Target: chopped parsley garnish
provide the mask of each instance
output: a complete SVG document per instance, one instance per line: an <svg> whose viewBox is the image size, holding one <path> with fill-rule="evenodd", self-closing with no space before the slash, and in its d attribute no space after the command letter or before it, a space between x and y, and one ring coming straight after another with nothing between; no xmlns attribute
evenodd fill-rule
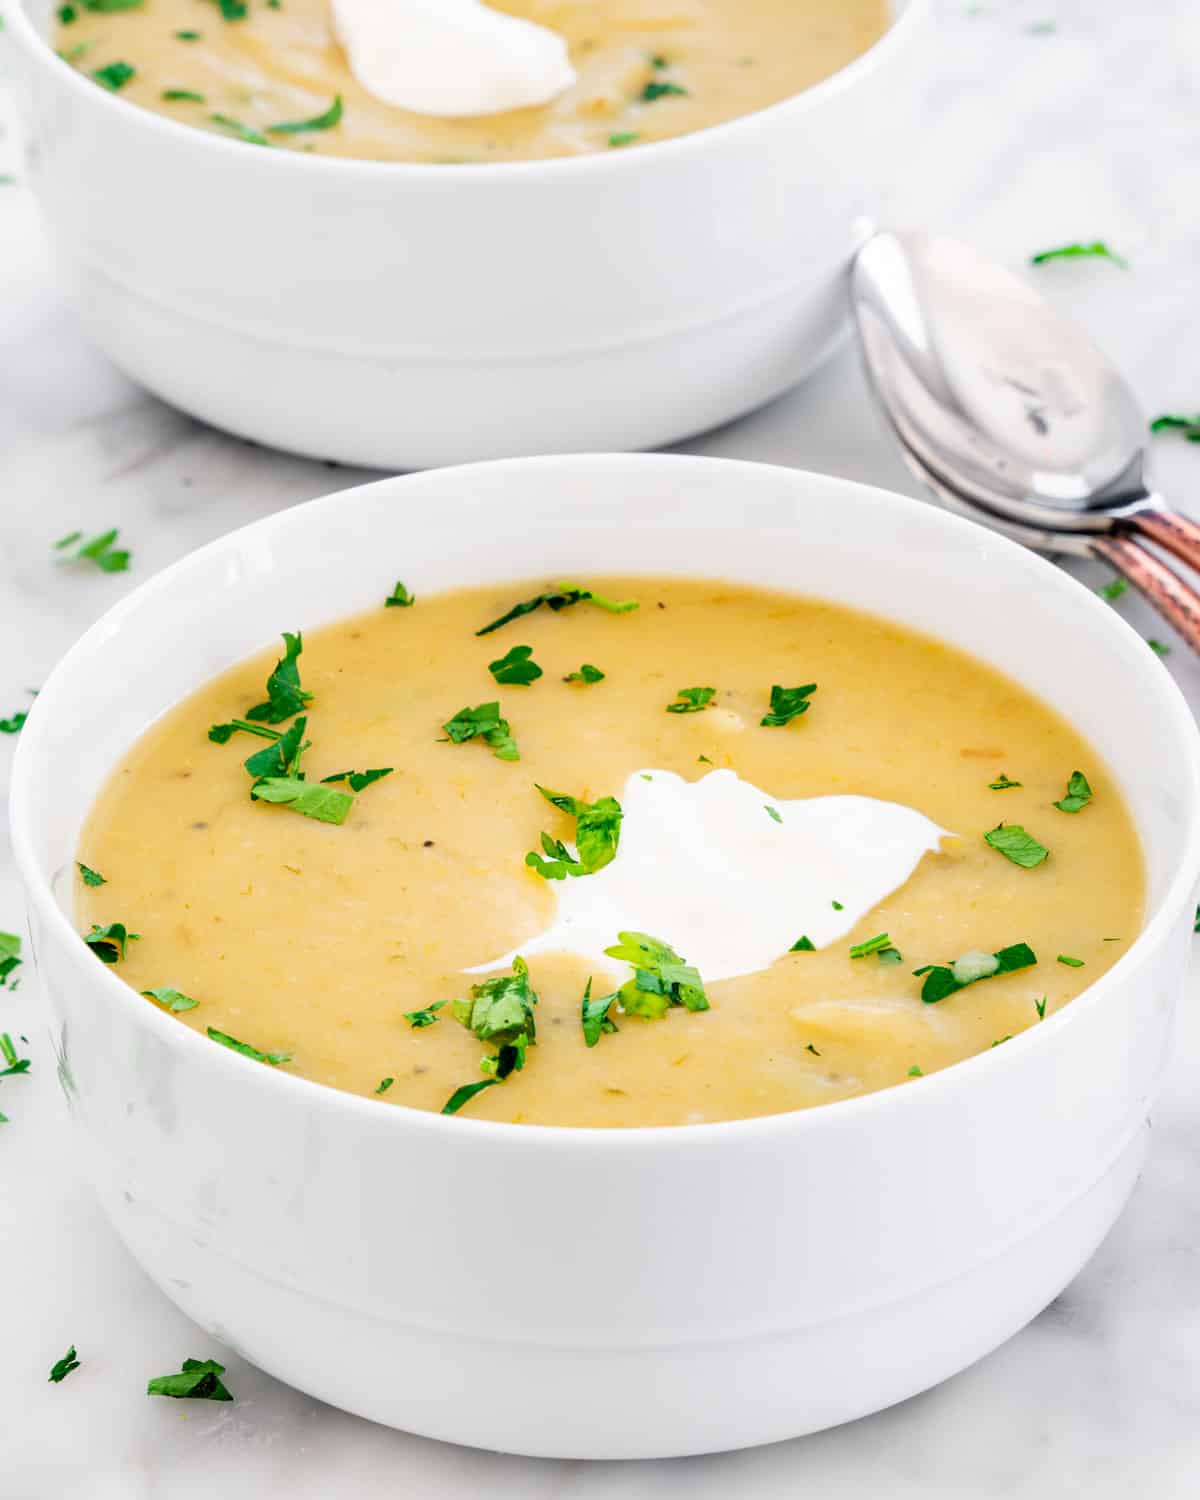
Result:
<svg viewBox="0 0 1200 1500"><path fill-rule="evenodd" d="M340 121L343 114L343 100L339 93L325 111L313 117L304 120L278 123L266 127L267 133L288 135L312 131L320 131L335 127Z"/></svg>
<svg viewBox="0 0 1200 1500"><path fill-rule="evenodd" d="M1200 905L1198 905L1194 915L1194 932L1200 933Z"/></svg>
<svg viewBox="0 0 1200 1500"><path fill-rule="evenodd" d="M143 995L154 1000L166 1009L174 1013L182 1013L197 1007L199 1002L176 989L172 987L160 987L141 991Z"/></svg>
<svg viewBox="0 0 1200 1500"><path fill-rule="evenodd" d="M1012 1039L1012 1034L1007 1034L1005 1036L993 1040L990 1045L992 1049Z"/></svg>
<svg viewBox="0 0 1200 1500"><path fill-rule="evenodd" d="M170 88L162 91L161 98L167 102L191 102L203 104L207 102L206 97L202 94L195 91L183 88Z"/></svg>
<svg viewBox="0 0 1200 1500"><path fill-rule="evenodd" d="M297 663L303 649L301 631L294 634L283 632L285 651L268 678L266 688L268 700L251 708L245 713L248 720L277 724L301 712L314 696L302 688Z"/></svg>
<svg viewBox="0 0 1200 1500"><path fill-rule="evenodd" d="M460 1086L451 1095L441 1110L442 1115L452 1115L458 1113L463 1106L484 1090L497 1084L500 1080L496 1078L489 1078L477 1082Z"/></svg>
<svg viewBox="0 0 1200 1500"><path fill-rule="evenodd" d="M532 658L533 648L527 645L519 645L513 647L506 655L489 663L488 669L498 684L505 685L530 685L543 675L543 670Z"/></svg>
<svg viewBox="0 0 1200 1500"><path fill-rule="evenodd" d="M398 580L395 585L392 592L384 601L385 607L411 607L415 602L415 596L411 594L403 582Z"/></svg>
<svg viewBox="0 0 1200 1500"><path fill-rule="evenodd" d="M760 726L784 726L807 711L811 705L808 700L817 687L814 682L794 688L787 688L777 685L772 686L770 694L770 706L768 711L760 721Z"/></svg>
<svg viewBox="0 0 1200 1500"><path fill-rule="evenodd" d="M997 791L1018 788L1022 787L1023 784L1015 780L1011 780L1006 774L1002 773L997 780L989 784L989 789Z"/></svg>
<svg viewBox="0 0 1200 1500"><path fill-rule="evenodd" d="M439 1000L424 1008L402 1014L413 1029L423 1029L433 1025L439 1018L437 1013L448 1003L444 1000Z"/></svg>
<svg viewBox="0 0 1200 1500"><path fill-rule="evenodd" d="M90 932L84 937L84 941L94 954L104 962L111 965L125 959L127 942L139 940L140 934L128 932L124 923L116 922L101 926L93 923Z"/></svg>
<svg viewBox="0 0 1200 1500"><path fill-rule="evenodd" d="M136 69L125 61L115 61L94 71L92 75L96 81L104 87L115 92L123 88L136 74Z"/></svg>
<svg viewBox="0 0 1200 1500"><path fill-rule="evenodd" d="M852 945L849 950L850 959L857 959L881 952L891 947L891 941L888 933L883 932L859 944Z"/></svg>
<svg viewBox="0 0 1200 1500"><path fill-rule="evenodd" d="M322 785L345 780L354 793L359 793L367 787L393 773L394 767L368 769L361 772L351 770L340 772L321 778Z"/></svg>
<svg viewBox="0 0 1200 1500"><path fill-rule="evenodd" d="M790 952L810 952L817 951L810 938L805 935L799 938L788 950Z"/></svg>
<svg viewBox="0 0 1200 1500"><path fill-rule="evenodd" d="M581 682L585 684L594 684L605 679L606 674L600 669L589 663L583 663L578 671L573 672L564 677L564 682Z"/></svg>
<svg viewBox="0 0 1200 1500"><path fill-rule="evenodd" d="M23 1059L18 1057L10 1035L6 1032L0 1034L0 1056L6 1065L0 1072L0 1077L23 1074L29 1071L31 1064L29 1059Z"/></svg>
<svg viewBox="0 0 1200 1500"><path fill-rule="evenodd" d="M252 753L243 763L247 773L256 778L273 777L300 777L300 759L311 742L303 740L308 718L301 714L284 733L265 728L262 735L271 737L272 743L266 748Z"/></svg>
<svg viewBox="0 0 1200 1500"><path fill-rule="evenodd" d="M80 542L71 560L84 560L92 562L103 571L112 573L127 571L131 554L127 550L115 548L113 544L119 535L118 529L113 528L86 541L81 541L82 533L78 531L69 534L54 544L55 550L62 551ZM126 66L122 64L112 64L113 69ZM113 84L113 88L119 88L121 84Z"/></svg>
<svg viewBox="0 0 1200 1500"><path fill-rule="evenodd" d="M197 30L177 30L173 33L176 39L185 42L194 42L202 39L202 33Z"/></svg>
<svg viewBox="0 0 1200 1500"><path fill-rule="evenodd" d="M700 974L666 943L647 934L634 931L620 931L618 943L604 950L608 956L628 962L634 966L635 975L617 990L624 1013L660 1020L671 1007L682 1007L694 1012L709 1010L709 1004Z"/></svg>
<svg viewBox="0 0 1200 1500"><path fill-rule="evenodd" d="M476 632L480 636L488 634L544 605L555 612L582 602L590 602L611 613L625 613L638 608L638 601L615 601L592 591L573 585L564 583L519 603L506 613Z"/></svg>
<svg viewBox="0 0 1200 1500"><path fill-rule="evenodd" d="M519 956L513 962L513 974L498 976L471 987L469 999L452 1001L451 1011L455 1018L482 1042L496 1045L496 1054L483 1057L480 1067L493 1081L499 1082L524 1067L528 1047L536 1043L536 1028L534 1010L539 998L529 983L528 966ZM442 1112L452 1112L447 1105Z"/></svg>
<svg viewBox="0 0 1200 1500"><path fill-rule="evenodd" d="M1048 996L1044 995L1039 999L1035 998L1034 1003L1037 1014L1040 1019L1044 1019L1046 1014L1047 1002Z"/></svg>
<svg viewBox="0 0 1200 1500"><path fill-rule="evenodd" d="M91 13L110 14L141 8L145 0L79 0L83 8Z"/></svg>
<svg viewBox="0 0 1200 1500"><path fill-rule="evenodd" d="M537 791L554 806L576 820L575 840L578 853L574 857L563 843L543 833L540 840L547 860L532 851L525 856L525 864L548 880L592 874L611 863L617 852L623 813L620 803L611 796L600 797L594 804L535 784Z"/></svg>
<svg viewBox="0 0 1200 1500"><path fill-rule="evenodd" d="M226 130L245 143L268 147L272 144L261 132L230 116L220 113L212 113L208 118L210 122Z"/></svg>
<svg viewBox="0 0 1200 1500"><path fill-rule="evenodd" d="M63 25L68 25L72 24L76 21L78 14L76 7L72 4L63 4L58 9L56 13L58 21Z"/></svg>
<svg viewBox="0 0 1200 1500"><path fill-rule="evenodd" d="M640 97L643 102L653 102L661 98L671 96L686 96L690 93L687 88L668 80L651 79L643 87Z"/></svg>
<svg viewBox="0 0 1200 1500"><path fill-rule="evenodd" d="M4 986L8 980L8 976L23 963L20 956L22 944L20 936L11 933L0 931L0 986Z"/></svg>
<svg viewBox="0 0 1200 1500"><path fill-rule="evenodd" d="M1002 823L995 829L984 834L985 842L1017 866L1027 869L1034 868L1048 858L1049 851L1020 825L1006 825Z"/></svg>
<svg viewBox="0 0 1200 1500"><path fill-rule="evenodd" d="M394 1078L389 1076L382 1079L374 1091L375 1095L381 1095L387 1091L394 1083Z"/></svg>
<svg viewBox="0 0 1200 1500"><path fill-rule="evenodd" d="M844 908L844 904L834 899L831 903L832 909L838 911L842 911Z"/></svg>
<svg viewBox="0 0 1200 1500"><path fill-rule="evenodd" d="M609 1013L619 998L618 992L592 998L592 978L589 976L581 1004L581 1023L585 1044L590 1048L596 1045L601 1035L617 1033L618 1028Z"/></svg>
<svg viewBox="0 0 1200 1500"><path fill-rule="evenodd" d="M509 761L520 760L518 747L511 734L509 722L500 716L498 702L494 701L473 707L465 707L442 726L451 743L460 744L477 737L482 739L498 758Z"/></svg>
<svg viewBox="0 0 1200 1500"><path fill-rule="evenodd" d="M703 754L697 756L697 763L705 764L710 766L714 764L710 758Z"/></svg>
<svg viewBox="0 0 1200 1500"><path fill-rule="evenodd" d="M877 956L880 963L886 965L894 965L903 962L903 954L894 946L888 946L879 950Z"/></svg>
<svg viewBox="0 0 1200 1500"><path fill-rule="evenodd" d="M1148 638L1147 644L1154 653L1160 657L1164 657L1170 653L1171 649L1169 645L1155 638Z"/></svg>
<svg viewBox="0 0 1200 1500"><path fill-rule="evenodd" d="M1110 602L1114 602L1126 593L1129 587L1128 580L1120 576L1116 576L1106 584L1099 587L1096 591L1099 596Z"/></svg>
<svg viewBox="0 0 1200 1500"><path fill-rule="evenodd" d="M1036 965L1037 959L1032 949L1026 943L1018 943L999 950L992 954L976 951L967 953L949 965L927 965L913 971L915 977L925 976L920 998L927 1003L935 1003L975 982Z"/></svg>
<svg viewBox="0 0 1200 1500"><path fill-rule="evenodd" d="M1076 968L1084 966L1084 960L1071 956L1060 954L1057 957L1057 962L1066 966Z"/></svg>
<svg viewBox="0 0 1200 1500"><path fill-rule="evenodd" d="M230 22L237 21L245 18L248 7L244 0L214 0L220 11L223 20Z"/></svg>
<svg viewBox="0 0 1200 1500"><path fill-rule="evenodd" d="M710 687L689 687L677 690L676 701L666 705L666 712L674 714L688 714L700 712L707 707L715 695L717 689Z"/></svg>
<svg viewBox="0 0 1200 1500"><path fill-rule="evenodd" d="M1085 775L1077 770L1072 772L1069 778L1065 795L1062 799L1053 803L1055 808L1065 813L1077 813L1092 800L1093 793Z"/></svg>
<svg viewBox="0 0 1200 1500"><path fill-rule="evenodd" d="M1200 416L1185 416L1177 414L1163 414L1151 421L1149 425L1151 432L1155 434L1165 431L1179 431L1186 440L1192 442L1200 442Z"/></svg>
<svg viewBox="0 0 1200 1500"><path fill-rule="evenodd" d="M805 1050L815 1057L819 1057L822 1055L811 1042L806 1044Z"/></svg>
<svg viewBox="0 0 1200 1500"><path fill-rule="evenodd" d="M184 1399L200 1399L218 1401L233 1401L234 1397L220 1379L225 1372L225 1366L213 1360L200 1361L188 1358L183 1361L180 1373L154 1378L148 1381L146 1394Z"/></svg>
<svg viewBox="0 0 1200 1500"><path fill-rule="evenodd" d="M640 138L640 133L635 131L612 132L608 138L608 147L613 148L625 147L632 144Z"/></svg>
<svg viewBox="0 0 1200 1500"><path fill-rule="evenodd" d="M71 1345L65 1355L53 1364L48 1377L48 1382L59 1383L74 1370L80 1367L80 1362L77 1357L76 1347Z"/></svg>
<svg viewBox="0 0 1200 1500"><path fill-rule="evenodd" d="M1031 256L1030 261L1031 265L1039 265L1052 261L1062 259L1091 258L1105 259L1123 269L1128 269L1128 262L1102 241L1094 241L1085 243L1072 243L1037 253Z"/></svg>
<svg viewBox="0 0 1200 1500"><path fill-rule="evenodd" d="M288 1062L292 1059L293 1053L284 1051L273 1051L263 1052L249 1044L240 1041L213 1027L207 1027L207 1036L214 1041L255 1061L275 1066Z"/></svg>
<svg viewBox="0 0 1200 1500"><path fill-rule="evenodd" d="M17 711L10 717L0 718L0 733L11 734L19 733L27 721L28 715L27 711Z"/></svg>
<svg viewBox="0 0 1200 1500"><path fill-rule="evenodd" d="M777 808L769 804L764 804L764 809L774 822L782 825L783 821L782 816Z"/></svg>
<svg viewBox="0 0 1200 1500"><path fill-rule="evenodd" d="M914 1065L909 1068L907 1076L914 1078L924 1076L922 1069L918 1065Z"/></svg>
<svg viewBox="0 0 1200 1500"><path fill-rule="evenodd" d="M235 732L240 731L277 742L283 737L281 732L259 724L254 724L242 719L235 719L225 723L212 725L207 732L208 739L214 743L223 744L227 743Z"/></svg>
<svg viewBox="0 0 1200 1500"><path fill-rule="evenodd" d="M309 783L296 777L272 777L263 777L252 786L250 794L253 800L286 806L296 812L319 821L336 825L343 823L354 801L353 794L319 783Z"/></svg>
<svg viewBox="0 0 1200 1500"><path fill-rule="evenodd" d="M77 867L85 885L95 888L107 883L103 875L80 862Z"/></svg>

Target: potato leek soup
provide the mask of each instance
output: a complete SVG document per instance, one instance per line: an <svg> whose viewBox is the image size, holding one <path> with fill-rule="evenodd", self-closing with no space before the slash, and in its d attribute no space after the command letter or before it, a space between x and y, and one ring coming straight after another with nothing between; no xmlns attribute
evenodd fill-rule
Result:
<svg viewBox="0 0 1200 1500"><path fill-rule="evenodd" d="M789 98L842 68L874 44L889 24L887 0L491 0L206 0L69 0L58 8L54 43L63 59L121 97L185 123L260 145L381 161L482 162L547 158L633 147L711 126Z"/></svg>
<svg viewBox="0 0 1200 1500"><path fill-rule="evenodd" d="M592 1126L678 1125L786 1112L920 1079L1040 1023L1116 962L1139 930L1144 896L1140 842L1119 794L1096 754L1052 709L977 660L897 625L823 601L712 581L631 577L532 582L413 598L402 582L369 613L301 635L294 620L278 643L201 688L151 727L116 768L87 822L78 852L77 909L85 942L151 1004L248 1060L392 1104L511 1122Z"/></svg>

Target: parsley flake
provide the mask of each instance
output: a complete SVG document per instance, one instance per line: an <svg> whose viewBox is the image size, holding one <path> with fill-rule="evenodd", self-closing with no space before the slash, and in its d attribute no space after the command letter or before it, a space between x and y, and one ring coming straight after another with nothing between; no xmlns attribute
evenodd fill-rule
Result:
<svg viewBox="0 0 1200 1500"><path fill-rule="evenodd" d="M437 1013L448 1003L444 1000L439 1000L424 1008L404 1013L404 1017L413 1029L423 1029L433 1025L439 1018Z"/></svg>
<svg viewBox="0 0 1200 1500"><path fill-rule="evenodd" d="M277 724L301 712L314 696L301 687L298 660L303 650L301 631L294 634L285 631L282 635L286 650L271 672L266 685L267 701L254 706L245 714L248 720Z"/></svg>
<svg viewBox="0 0 1200 1500"><path fill-rule="evenodd" d="M11 734L19 733L27 721L28 711L17 711L10 717L0 718L0 733Z"/></svg>
<svg viewBox="0 0 1200 1500"><path fill-rule="evenodd" d="M162 91L161 97L164 102L192 102L204 105L207 101L204 95L193 90L182 88L169 88Z"/></svg>
<svg viewBox="0 0 1200 1500"><path fill-rule="evenodd" d="M1023 787L1019 781L1011 780L1006 774L1002 773L997 780L988 784L989 789L997 791Z"/></svg>
<svg viewBox="0 0 1200 1500"><path fill-rule="evenodd" d="M197 30L176 30L174 33L175 38L183 42L195 42L202 39L202 33Z"/></svg>
<svg viewBox="0 0 1200 1500"><path fill-rule="evenodd" d="M505 685L530 685L543 675L543 670L532 658L533 648L527 645L519 645L514 647L502 657L489 663L488 669L498 684Z"/></svg>
<svg viewBox="0 0 1200 1500"><path fill-rule="evenodd" d="M141 991L144 996L152 999L165 1008L173 1013L183 1013L197 1007L199 1002L172 987L161 987Z"/></svg>
<svg viewBox="0 0 1200 1500"><path fill-rule="evenodd" d="M1021 868L1031 869L1048 859L1049 851L1020 825L1002 825L984 834L984 841L1010 861Z"/></svg>
<svg viewBox="0 0 1200 1500"><path fill-rule="evenodd" d="M833 910L840 911L844 910L844 904L836 900L832 900L831 905Z"/></svg>
<svg viewBox="0 0 1200 1500"><path fill-rule="evenodd" d="M1084 966L1084 960L1079 958L1062 954L1057 955L1057 962L1066 966L1076 968Z"/></svg>
<svg viewBox="0 0 1200 1500"><path fill-rule="evenodd" d="M681 85L667 80L652 79L646 83L641 92L640 97L643 102L653 102L661 98L672 96L688 96L689 90Z"/></svg>
<svg viewBox="0 0 1200 1500"><path fill-rule="evenodd" d="M491 1081L500 1082L525 1066L528 1047L536 1044L535 1008L539 999L529 982L527 964L519 956L514 959L512 974L498 976L471 987L468 999L451 1002L451 1014L479 1040L496 1046L496 1053L483 1058L480 1065ZM479 1091L477 1086L456 1108ZM456 1112L449 1109L449 1101L443 1112Z"/></svg>
<svg viewBox="0 0 1200 1500"><path fill-rule="evenodd" d="M1044 995L1034 1000L1034 1005L1039 1019L1044 1019L1046 1014L1048 996Z"/></svg>
<svg viewBox="0 0 1200 1500"><path fill-rule="evenodd" d="M22 962L20 955L22 944L21 938L16 934L0 931L0 988L6 984L9 976ZM14 987L18 981L13 981Z"/></svg>
<svg viewBox="0 0 1200 1500"><path fill-rule="evenodd" d="M925 976L920 998L926 1003L935 1003L973 983L1036 965L1037 959L1032 949L1026 943L1017 943L990 954L978 951L967 953L949 965L927 965L913 971L914 977Z"/></svg>
<svg viewBox="0 0 1200 1500"><path fill-rule="evenodd" d="M225 1366L213 1360L200 1361L190 1358L183 1361L180 1373L149 1379L147 1386L147 1394L182 1399L200 1399L227 1402L235 1399L220 1378L225 1372Z"/></svg>
<svg viewBox="0 0 1200 1500"><path fill-rule="evenodd" d="M94 71L92 76L97 82L110 91L116 92L122 89L136 74L136 69L125 61L115 61Z"/></svg>
<svg viewBox="0 0 1200 1500"><path fill-rule="evenodd" d="M1062 799L1053 803L1055 808L1065 813L1077 813L1092 800L1093 793L1086 777L1081 771L1076 770L1072 772L1069 778L1065 795Z"/></svg>
<svg viewBox="0 0 1200 1500"><path fill-rule="evenodd" d="M312 131L320 131L332 128L340 122L343 114L343 100L339 93L325 111L313 117L304 120L279 123L265 127L269 134L295 134Z"/></svg>
<svg viewBox="0 0 1200 1500"><path fill-rule="evenodd" d="M1155 638L1147 638L1147 644L1152 651L1160 658L1170 654L1171 649L1169 645Z"/></svg>
<svg viewBox="0 0 1200 1500"><path fill-rule="evenodd" d="M101 961L111 965L125 959L127 942L139 940L140 934L128 932L124 923L115 922L103 926L93 923L90 932L84 936L84 942Z"/></svg>
<svg viewBox="0 0 1200 1500"><path fill-rule="evenodd" d="M1084 243L1071 243L1034 254L1030 258L1030 263L1035 266L1062 259L1091 258L1107 260L1122 269L1128 269L1128 263L1123 257L1116 253L1102 240Z"/></svg>
<svg viewBox="0 0 1200 1500"><path fill-rule="evenodd" d="M497 1084L500 1080L496 1078L489 1078L477 1082L461 1086L452 1093L440 1112L444 1115L453 1115L459 1112L464 1105L484 1090Z"/></svg>
<svg viewBox="0 0 1200 1500"><path fill-rule="evenodd" d="M322 822L339 825L343 823L354 801L353 794L319 783L309 783L296 777L264 777L252 786L250 794L253 800L286 806L296 812Z"/></svg>
<svg viewBox="0 0 1200 1500"><path fill-rule="evenodd" d="M612 132L608 137L608 147L613 148L621 148L632 144L640 138L640 133L635 131Z"/></svg>
<svg viewBox="0 0 1200 1500"><path fill-rule="evenodd" d="M689 687L677 690L676 701L666 705L666 712L674 714L690 714L699 712L708 706L715 695L717 689L710 687Z"/></svg>
<svg viewBox="0 0 1200 1500"><path fill-rule="evenodd" d="M790 952L810 952L817 951L810 938L805 935L799 938L788 950Z"/></svg>
<svg viewBox="0 0 1200 1500"><path fill-rule="evenodd" d="M545 858L532 851L525 856L525 864L545 879L561 879L592 874L611 863L618 849L623 810L620 803L611 796L602 797L593 803L551 790L535 783L537 791L554 806L576 820L575 839L578 854L573 855L563 842L543 833L541 841Z"/></svg>
<svg viewBox="0 0 1200 1500"><path fill-rule="evenodd" d="M394 1083L394 1077L384 1077L374 1091L375 1095L381 1095L387 1091Z"/></svg>
<svg viewBox="0 0 1200 1500"><path fill-rule="evenodd" d="M103 875L80 862L77 867L85 885L93 888L101 886L108 882Z"/></svg>
<svg viewBox="0 0 1200 1500"><path fill-rule="evenodd" d="M1121 576L1116 576L1107 583L1097 588L1097 594L1109 602L1114 602L1125 594L1129 587L1128 580Z"/></svg>
<svg viewBox="0 0 1200 1500"><path fill-rule="evenodd" d="M55 550L60 551L80 543L69 561L90 561L103 571L111 573L127 571L131 554L127 550L115 548L113 544L119 535L118 529L113 528L86 541L81 541L82 533L78 531L69 534L54 544ZM125 65L113 64L114 69ZM112 87L121 87L118 83Z"/></svg>
<svg viewBox="0 0 1200 1500"><path fill-rule="evenodd" d="M461 744L477 737L490 747L497 758L508 761L520 760L518 747L511 734L509 722L500 716L498 701L493 702L460 709L456 715L442 726L450 743Z"/></svg>
<svg viewBox="0 0 1200 1500"><path fill-rule="evenodd" d="M768 804L764 804L764 809L776 824L783 824L783 817L775 806Z"/></svg>
<svg viewBox="0 0 1200 1500"><path fill-rule="evenodd" d="M1152 434L1156 434L1166 431L1178 431L1188 442L1200 442L1200 416L1185 416L1177 414L1163 414L1150 421L1149 428Z"/></svg>
<svg viewBox="0 0 1200 1500"><path fill-rule="evenodd" d="M575 585L564 583L519 603L503 615L476 632L480 636L488 634L544 605L556 612L582 602L590 602L611 613L626 613L638 608L638 601L616 601Z"/></svg>
<svg viewBox="0 0 1200 1500"><path fill-rule="evenodd" d="M605 679L606 674L594 665L587 663L583 663L578 670L567 675L562 681L569 682L580 682L586 684L594 684Z"/></svg>
<svg viewBox="0 0 1200 1500"><path fill-rule="evenodd" d="M248 7L244 0L213 0L217 5L223 19L227 22L237 21L245 18Z"/></svg>
<svg viewBox="0 0 1200 1500"><path fill-rule="evenodd" d="M818 687L815 683L792 688L787 688L774 684L771 689L769 710L760 721L760 726L784 726L805 713L811 706L809 699Z"/></svg>
<svg viewBox="0 0 1200 1500"><path fill-rule="evenodd" d="M612 1008L619 998L619 993L615 992L602 996L592 998L592 979L589 975L581 1004L581 1023L585 1044L590 1048L595 1046L603 1034L615 1034L618 1029L610 1014Z"/></svg>
<svg viewBox="0 0 1200 1500"><path fill-rule="evenodd" d="M240 1041L227 1034L211 1026L207 1028L207 1037L223 1046L255 1061L275 1066L291 1061L293 1053L285 1051L273 1051L263 1052L249 1044Z"/></svg>
<svg viewBox="0 0 1200 1500"><path fill-rule="evenodd" d="M908 1071L907 1076L913 1078L924 1076L922 1069L916 1065L912 1065Z"/></svg>
<svg viewBox="0 0 1200 1500"><path fill-rule="evenodd" d="M230 116L220 113L214 113L207 116L210 122L227 131L245 143L267 147L272 143L259 131Z"/></svg>
<svg viewBox="0 0 1200 1500"><path fill-rule="evenodd" d="M881 952L891 947L891 941L888 933L883 932L861 943L852 945L849 950L850 959L857 959Z"/></svg>
<svg viewBox="0 0 1200 1500"><path fill-rule="evenodd" d="M411 607L415 602L415 596L411 594L403 582L398 580L395 585L392 592L384 601L385 607L400 607L404 608Z"/></svg>
<svg viewBox="0 0 1200 1500"><path fill-rule="evenodd" d="M694 1012L710 1009L700 974L664 941L636 931L620 931L617 944L604 950L608 956L629 962L636 972L617 992L623 1013L661 1020L671 1007L682 1007Z"/></svg>
<svg viewBox="0 0 1200 1500"><path fill-rule="evenodd" d="M351 770L340 772L321 778L321 784L327 784L345 780L354 793L359 793L367 787L393 773L394 767L368 769L361 772Z"/></svg>
<svg viewBox="0 0 1200 1500"><path fill-rule="evenodd" d="M109 14L142 8L144 0L79 0L83 8L92 13Z"/></svg>
<svg viewBox="0 0 1200 1500"><path fill-rule="evenodd" d="M53 1364L48 1377L48 1382L59 1383L69 1374L80 1366L75 1346L71 1345L65 1355Z"/></svg>
<svg viewBox="0 0 1200 1500"><path fill-rule="evenodd" d="M23 1059L18 1057L10 1035L6 1032L0 1034L0 1056L6 1065L0 1072L0 1077L24 1074L29 1071L31 1064L29 1059Z"/></svg>

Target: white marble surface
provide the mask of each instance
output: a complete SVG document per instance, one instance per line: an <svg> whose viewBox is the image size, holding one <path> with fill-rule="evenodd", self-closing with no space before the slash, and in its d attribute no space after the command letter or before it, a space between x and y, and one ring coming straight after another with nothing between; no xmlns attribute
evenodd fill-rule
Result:
<svg viewBox="0 0 1200 1500"><path fill-rule="evenodd" d="M28 1035L32 1074L0 1082L0 1200L0 1495L6 1500L181 1500L400 1494L426 1500L627 1496L723 1500L732 1490L756 1500L810 1493L828 1500L1090 1496L1190 1500L1200 1484L1200 1027L1190 1003L1154 1127L1152 1160L1127 1214L1077 1282L1021 1336L957 1380L884 1414L814 1438L710 1459L619 1466L535 1462L456 1449L375 1427L313 1402L229 1356L233 1407L147 1400L145 1378L218 1350L152 1288L116 1241L76 1177L32 971L15 995L0 990L0 1028ZM1105 236L1132 260L1127 274L1098 263L1046 268L1041 284L1089 325L1131 374L1149 409L1200 408L1200 307L1195 276L1200 238L1200 21L1191 0L985 0L974 6L941 0L937 80L926 97L927 146L909 175L910 221L953 230L1012 260L1064 240ZM237 525L358 479L359 474L271 454L203 428L133 388L79 337L25 190L17 141L0 138L0 170L17 176L0 194L0 715L15 710L79 633L126 590L190 548ZM735 426L687 445L692 450L795 464L913 490L871 408L848 352L802 390ZM118 526L134 553L131 573L111 577L53 568L49 543L70 529ZM1200 512L1200 448L1161 443L1159 476L1179 505ZM22 926L22 899L6 855L0 861L0 927ZM72 1341L84 1363L62 1386L48 1385L45 1372ZM1200 704L1200 668L1177 647L1168 664ZM1120 606L1145 633L1170 638L1134 601ZM5 784L13 743L0 736L0 776Z"/></svg>

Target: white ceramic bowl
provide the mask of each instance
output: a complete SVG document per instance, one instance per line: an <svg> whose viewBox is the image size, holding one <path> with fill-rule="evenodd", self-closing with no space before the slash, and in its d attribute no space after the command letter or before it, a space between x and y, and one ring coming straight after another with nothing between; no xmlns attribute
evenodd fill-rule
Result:
<svg viewBox="0 0 1200 1500"><path fill-rule="evenodd" d="M201 1325L261 1367L330 1402L392 1425L459 1442L538 1455L621 1457L682 1454L771 1441L843 1421L901 1399L959 1370L1022 1327L1080 1270L1127 1200L1147 1148L1147 1116L1170 1040L1200 870L1200 743L1184 699L1138 637L1085 587L1014 544L926 505L835 479L764 466L677 457L604 456L508 461L390 480L288 510L206 547L137 589L85 635L50 676L20 738L12 786L12 838L30 901L35 954L52 1002L53 1041L85 1168L118 1232L163 1291ZM612 1131L503 1125L382 1105L245 1062L150 1006L91 956L53 894L65 871L67 890L81 821L115 760L155 717L203 681L294 625L312 626L378 602L399 569L418 596L457 584L626 568L632 556L645 571L700 573L821 594L936 633L1012 674L1067 715L1106 758L1137 818L1149 867L1146 928L1114 968L1072 1004L1004 1046L910 1085L806 1111L736 1123Z"/></svg>
<svg viewBox="0 0 1200 1500"><path fill-rule="evenodd" d="M518 454L659 446L724 421L778 394L826 356L845 323L841 278L857 213L879 211L920 85L927 0L897 0L898 21L875 47L841 72L791 100L713 129L648 147L545 162L451 166L356 162L250 147L137 108L60 61L43 37L55 0L0 0L16 48L29 147L28 173L87 329L119 366L168 401L214 424L271 446L391 470Z"/></svg>

